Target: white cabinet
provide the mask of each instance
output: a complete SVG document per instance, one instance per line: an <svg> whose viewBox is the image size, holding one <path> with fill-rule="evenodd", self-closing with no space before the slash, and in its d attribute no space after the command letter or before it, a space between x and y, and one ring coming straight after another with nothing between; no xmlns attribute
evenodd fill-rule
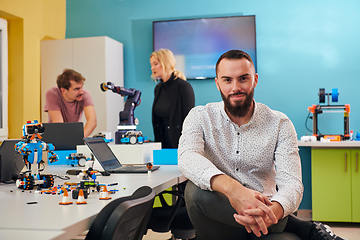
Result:
<svg viewBox="0 0 360 240"><path fill-rule="evenodd" d="M56 85L56 79L58 75L62 73L65 68L73 69L81 73L86 80L84 85L84 89L88 90L92 95L97 118L97 126L93 133L94 134L101 132L111 132L113 138L114 138L119 119L119 112L123 110L124 98L110 91L102 92L99 85L104 82L112 82L117 86L124 86L123 73L123 47L122 43L108 37L99 37L77 38L58 40L45 40L41 41L41 100L42 122L48 122L48 114L44 112L45 100L45 94L48 89ZM86 120L83 115L83 121L85 125Z"/></svg>

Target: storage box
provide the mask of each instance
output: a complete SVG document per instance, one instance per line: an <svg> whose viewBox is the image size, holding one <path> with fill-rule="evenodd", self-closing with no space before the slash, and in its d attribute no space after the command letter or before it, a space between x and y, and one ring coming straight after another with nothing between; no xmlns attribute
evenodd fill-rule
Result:
<svg viewBox="0 0 360 240"><path fill-rule="evenodd" d="M154 150L153 153L153 160L154 160L153 164L156 165L177 165L178 163L178 153L177 149L162 149L160 150Z"/></svg>

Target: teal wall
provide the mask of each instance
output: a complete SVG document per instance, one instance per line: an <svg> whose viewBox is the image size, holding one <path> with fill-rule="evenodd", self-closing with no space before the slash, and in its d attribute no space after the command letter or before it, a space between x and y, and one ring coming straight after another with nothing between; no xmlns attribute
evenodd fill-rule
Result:
<svg viewBox="0 0 360 240"><path fill-rule="evenodd" d="M67 11L66 38L98 36L108 36L124 44L124 63L125 87L142 90L142 102L135 112L136 117L140 120L139 129L152 140L153 136L151 122L151 109L155 84L150 78L149 56L152 51L152 20L163 20L242 15L256 15L257 61L259 83L255 91L255 99L275 109L286 113L293 122L299 137L311 132L306 131L305 122L308 114L307 108L313 104L317 104L319 88L323 88L330 93L332 88L339 88L339 104L351 104L350 127L355 133L360 130L360 106L357 94L359 85L358 80L360 73L360 40L360 2L356 0L333 1L325 0L312 1L250 0L166 0L67 0ZM190 80L195 92L196 105L201 105L221 99L213 80ZM324 133L343 134L343 116L340 112L319 115L319 129ZM304 179L309 179L310 169L303 166ZM313 122L309 119L308 125L311 130ZM311 201L304 208L311 208ZM306 184L305 189L312 188Z"/></svg>
<svg viewBox="0 0 360 240"><path fill-rule="evenodd" d="M302 180L304 187L303 198L299 208L302 209L312 209L312 200L311 173L311 147L299 147L300 151L299 152L301 160L302 172Z"/></svg>

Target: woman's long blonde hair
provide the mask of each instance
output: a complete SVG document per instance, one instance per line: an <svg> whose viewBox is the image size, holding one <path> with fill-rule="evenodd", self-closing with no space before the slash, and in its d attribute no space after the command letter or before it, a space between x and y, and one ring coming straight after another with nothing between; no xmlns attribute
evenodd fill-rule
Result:
<svg viewBox="0 0 360 240"><path fill-rule="evenodd" d="M180 79L186 80L186 78L184 74L181 71L175 70L176 61L174 56L171 50L167 49L161 49L159 50L154 52L150 55L150 59L151 57L155 57L158 60L165 72L174 72L175 79L178 78L182 78ZM152 73L151 77L155 80L157 80L156 79Z"/></svg>

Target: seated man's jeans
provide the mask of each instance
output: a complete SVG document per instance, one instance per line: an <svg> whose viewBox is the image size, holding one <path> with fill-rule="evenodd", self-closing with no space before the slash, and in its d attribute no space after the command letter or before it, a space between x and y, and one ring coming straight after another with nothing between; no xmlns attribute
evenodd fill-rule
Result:
<svg viewBox="0 0 360 240"><path fill-rule="evenodd" d="M297 236L289 233L282 233L287 223L287 217L281 220L275 225L273 225L268 228L270 234L257 238L253 233L248 234L244 226L241 225L236 222L233 216L236 212L231 205L227 197L221 193L213 191L202 190L190 181L188 181L185 192L185 200L188 213L191 220L194 226L197 240L220 240L224 239L228 240L255 239L290 239L295 240L299 239Z"/></svg>

